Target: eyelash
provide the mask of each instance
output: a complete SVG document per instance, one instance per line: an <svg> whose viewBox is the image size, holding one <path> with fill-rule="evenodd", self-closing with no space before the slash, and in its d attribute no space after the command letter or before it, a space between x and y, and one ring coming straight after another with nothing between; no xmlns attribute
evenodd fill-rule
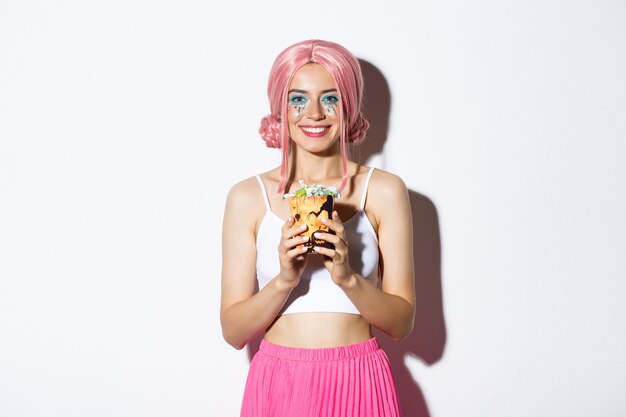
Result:
<svg viewBox="0 0 626 417"><path fill-rule="evenodd" d="M301 106L305 105L308 101L308 100L305 96L297 95L296 95L289 98L290 103L295 106Z"/></svg>
<svg viewBox="0 0 626 417"><path fill-rule="evenodd" d="M333 95L328 95L330 96L324 96L321 101L329 105L333 105L337 104L339 100L337 96Z"/></svg>

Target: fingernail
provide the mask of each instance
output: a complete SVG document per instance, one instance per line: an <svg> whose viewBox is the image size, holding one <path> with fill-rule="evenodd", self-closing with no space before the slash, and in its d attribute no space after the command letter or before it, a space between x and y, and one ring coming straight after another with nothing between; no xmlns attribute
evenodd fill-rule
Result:
<svg viewBox="0 0 626 417"><path fill-rule="evenodd" d="M327 223L327 219L323 217L320 218L322 223Z"/></svg>
<svg viewBox="0 0 626 417"><path fill-rule="evenodd" d="M302 239L304 242L308 241L309 239L309 237L307 236L303 236Z"/></svg>
<svg viewBox="0 0 626 417"><path fill-rule="evenodd" d="M304 224L303 224L299 227L304 230L304 228L305 230L307 226Z"/></svg>

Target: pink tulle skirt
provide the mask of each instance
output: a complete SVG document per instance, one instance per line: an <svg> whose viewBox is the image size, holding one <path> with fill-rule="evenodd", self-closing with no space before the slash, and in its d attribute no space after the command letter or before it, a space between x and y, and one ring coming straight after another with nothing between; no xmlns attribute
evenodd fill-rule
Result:
<svg viewBox="0 0 626 417"><path fill-rule="evenodd" d="M252 360L245 388L240 417L400 417L401 413L398 402L396 390L387 355L379 346L377 340L373 338L355 344L330 348L294 348L272 344L263 338L259 350Z"/></svg>

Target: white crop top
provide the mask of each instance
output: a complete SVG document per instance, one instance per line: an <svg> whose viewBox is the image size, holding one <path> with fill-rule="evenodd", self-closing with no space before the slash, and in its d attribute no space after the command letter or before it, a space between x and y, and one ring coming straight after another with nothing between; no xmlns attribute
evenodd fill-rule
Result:
<svg viewBox="0 0 626 417"><path fill-rule="evenodd" d="M307 264L297 287L293 289L280 314L285 314L309 312L334 312L360 314L358 310L340 287L333 282L331 277L324 265L322 255L310 254L307 259ZM368 172L365 182L359 210L353 217L343 222L349 246L349 259L351 268L369 281L374 286L378 286L378 264L379 256L377 235L364 210L368 187L374 167ZM285 221L272 212L265 187L259 175L255 176L261 187L266 207L266 213L259 227L256 244L257 252L256 270L259 289L263 287L280 272L280 266L277 250L281 236L281 229Z"/></svg>

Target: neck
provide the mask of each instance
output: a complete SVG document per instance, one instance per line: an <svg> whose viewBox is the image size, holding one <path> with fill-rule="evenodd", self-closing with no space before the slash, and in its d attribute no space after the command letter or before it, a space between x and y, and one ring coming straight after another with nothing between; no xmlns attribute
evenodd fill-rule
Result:
<svg viewBox="0 0 626 417"><path fill-rule="evenodd" d="M342 159L338 142L336 148L326 154L314 154L297 147L293 147L289 156L289 170L288 185L295 183L301 178L307 185L313 184L332 185L339 186L343 175Z"/></svg>

